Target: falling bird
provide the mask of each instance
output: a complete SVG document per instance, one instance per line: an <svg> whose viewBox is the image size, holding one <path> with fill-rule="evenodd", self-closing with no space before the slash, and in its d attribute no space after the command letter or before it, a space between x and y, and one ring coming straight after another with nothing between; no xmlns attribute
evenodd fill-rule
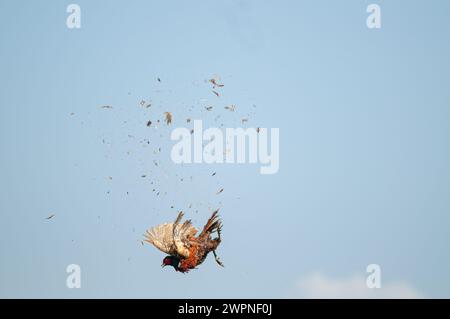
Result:
<svg viewBox="0 0 450 319"><path fill-rule="evenodd" d="M191 220L187 220L180 224L181 220L184 215L183 211L179 213L174 223L167 223L159 225L146 231L145 237L145 241L151 244L168 255L163 260L162 267L168 266L172 266L176 271L185 273L203 263L209 253L213 252L216 262L223 267L223 265L215 251L221 242L221 235L222 223L218 215L218 210L216 210L209 219L200 234L196 237L198 230L192 225ZM210 236L215 233L217 233L216 239Z"/></svg>

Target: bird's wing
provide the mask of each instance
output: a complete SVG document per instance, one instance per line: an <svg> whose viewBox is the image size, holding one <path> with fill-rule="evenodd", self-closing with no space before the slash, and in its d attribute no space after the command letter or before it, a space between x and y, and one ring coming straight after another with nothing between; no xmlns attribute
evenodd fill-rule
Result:
<svg viewBox="0 0 450 319"><path fill-rule="evenodd" d="M178 224L184 214L180 213L175 223L167 223L159 225L146 231L145 240L160 250L170 255L179 256L186 258L189 258L190 239L198 232L196 228L192 226L191 221L186 221L182 224Z"/></svg>
<svg viewBox="0 0 450 319"><path fill-rule="evenodd" d="M198 231L192 224L190 220L186 220L183 224L179 224L184 214L180 212L174 224L173 233L174 244L177 252L179 255L185 258L189 258L190 252L189 252L191 245L191 239L195 236Z"/></svg>
<svg viewBox="0 0 450 319"><path fill-rule="evenodd" d="M176 249L173 238L173 223L166 223L157 226L146 231L146 234L144 234L145 240L160 250L170 255L176 255Z"/></svg>

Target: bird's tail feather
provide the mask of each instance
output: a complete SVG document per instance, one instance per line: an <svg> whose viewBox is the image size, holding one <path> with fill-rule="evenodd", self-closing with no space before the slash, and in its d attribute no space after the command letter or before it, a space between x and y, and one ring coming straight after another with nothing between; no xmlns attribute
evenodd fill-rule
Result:
<svg viewBox="0 0 450 319"><path fill-rule="evenodd" d="M222 223L218 214L218 210L216 210L209 219L208 221L204 227L200 235L199 234L200 237L203 236L211 234L215 232L220 232L220 231L222 227Z"/></svg>

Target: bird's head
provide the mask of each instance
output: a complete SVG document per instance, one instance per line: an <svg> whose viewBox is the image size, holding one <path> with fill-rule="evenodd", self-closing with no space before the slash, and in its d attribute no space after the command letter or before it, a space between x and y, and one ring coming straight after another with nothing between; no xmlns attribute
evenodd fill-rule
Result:
<svg viewBox="0 0 450 319"><path fill-rule="evenodd" d="M176 271L179 271L179 265L180 259L174 256L166 256L163 260L161 267L169 266L173 266Z"/></svg>

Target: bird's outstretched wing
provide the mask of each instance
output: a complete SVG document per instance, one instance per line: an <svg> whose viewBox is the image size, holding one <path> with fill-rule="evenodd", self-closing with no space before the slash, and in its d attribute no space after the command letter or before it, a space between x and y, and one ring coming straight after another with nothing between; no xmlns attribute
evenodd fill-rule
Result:
<svg viewBox="0 0 450 319"><path fill-rule="evenodd" d="M181 211L174 223L167 223L159 225L146 231L145 240L153 245L160 250L170 255L179 256L185 258L189 258L190 239L198 232L196 228L192 226L191 221L186 221L182 224L179 223L183 215Z"/></svg>
<svg viewBox="0 0 450 319"><path fill-rule="evenodd" d="M173 223L166 223L157 226L146 231L146 234L144 234L145 240L146 242L150 243L161 251L170 255L176 255L176 248L174 244L173 235Z"/></svg>
<svg viewBox="0 0 450 319"><path fill-rule="evenodd" d="M189 250L191 246L191 238L194 237L197 231L192 225L191 220L187 220L182 224L179 224L184 214L180 212L174 224L173 233L173 237L176 250L178 254L185 258L189 258L190 253Z"/></svg>

